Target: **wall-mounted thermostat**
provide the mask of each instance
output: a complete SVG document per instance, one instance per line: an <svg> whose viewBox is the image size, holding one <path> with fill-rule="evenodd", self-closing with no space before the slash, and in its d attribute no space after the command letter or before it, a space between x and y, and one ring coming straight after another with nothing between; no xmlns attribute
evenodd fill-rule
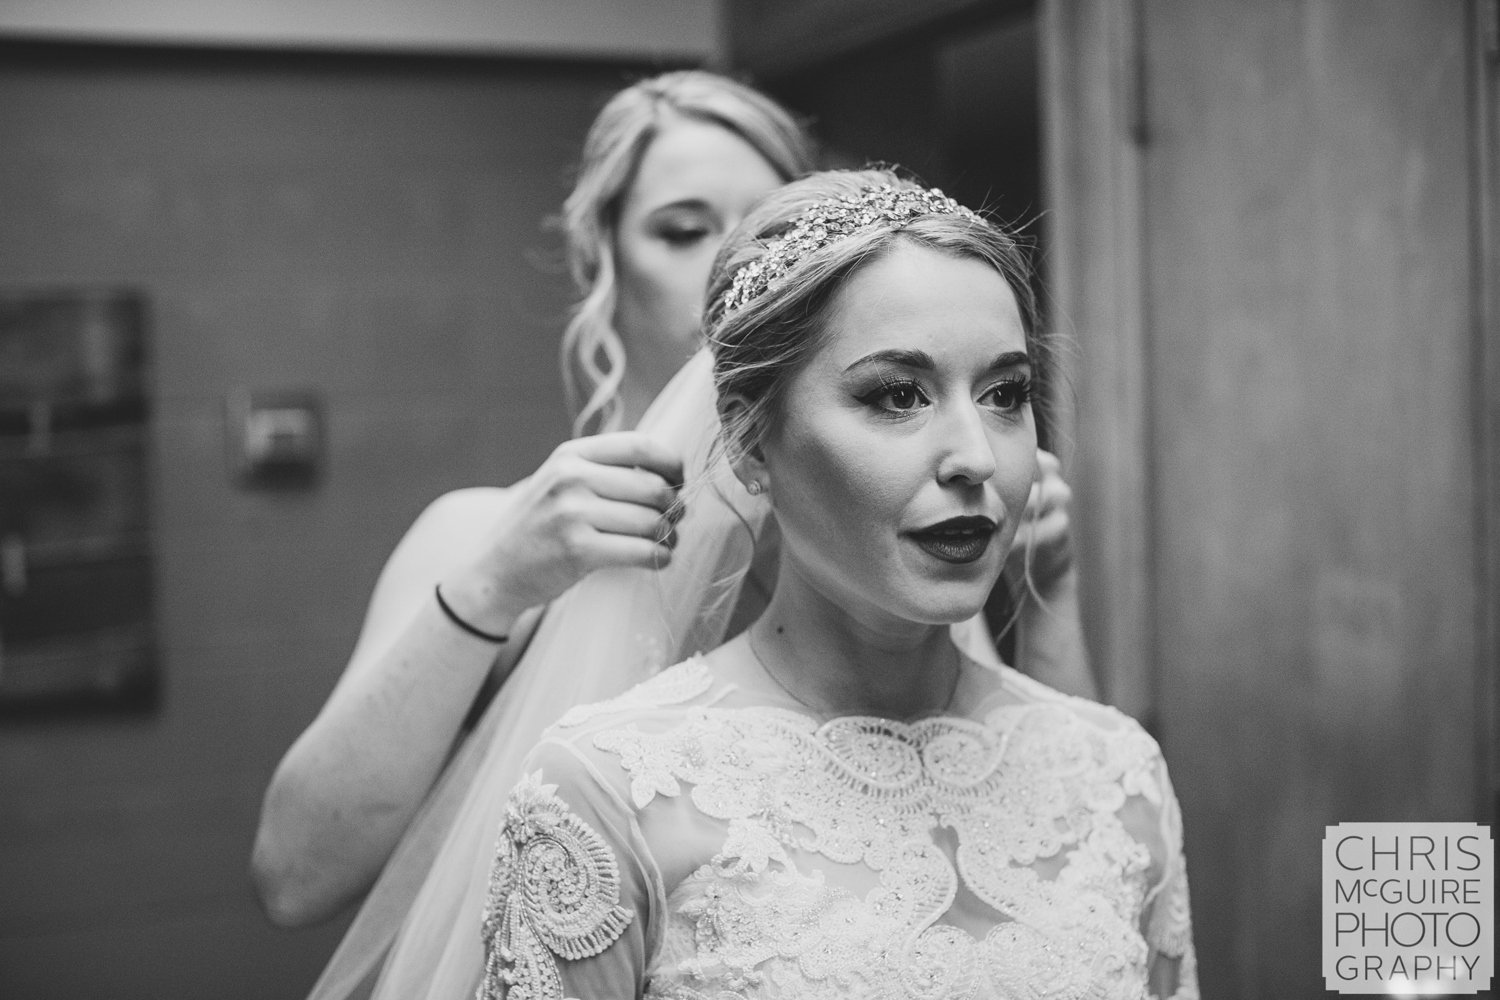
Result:
<svg viewBox="0 0 1500 1000"><path fill-rule="evenodd" d="M240 390L231 394L227 403L227 441L231 473L245 486L304 488L315 484L324 462L324 422L321 395L313 390Z"/></svg>

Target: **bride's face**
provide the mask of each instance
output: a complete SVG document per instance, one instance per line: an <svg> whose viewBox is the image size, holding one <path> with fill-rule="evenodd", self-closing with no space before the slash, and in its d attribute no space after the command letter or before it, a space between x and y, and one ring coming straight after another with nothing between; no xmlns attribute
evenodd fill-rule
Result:
<svg viewBox="0 0 1500 1000"><path fill-rule="evenodd" d="M1036 437L1029 397L1032 376L1019 307L1004 277L985 263L902 242L892 253L855 274L833 298L823 344L789 382L760 453L791 568L865 624L898 621L938 624L963 620L980 610L1003 565L1036 472Z"/></svg>

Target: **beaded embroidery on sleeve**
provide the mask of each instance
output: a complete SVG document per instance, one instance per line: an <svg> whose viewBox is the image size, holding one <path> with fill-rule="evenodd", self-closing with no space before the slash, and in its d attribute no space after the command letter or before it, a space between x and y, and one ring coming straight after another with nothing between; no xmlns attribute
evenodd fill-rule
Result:
<svg viewBox="0 0 1500 1000"><path fill-rule="evenodd" d="M600 954L618 939L634 916L620 904L620 876L616 858L606 842L556 795L556 786L541 783L539 772L522 779L511 794L491 876L483 921L486 956L484 975L476 1000L561 1000L563 993L556 958L575 960Z"/></svg>

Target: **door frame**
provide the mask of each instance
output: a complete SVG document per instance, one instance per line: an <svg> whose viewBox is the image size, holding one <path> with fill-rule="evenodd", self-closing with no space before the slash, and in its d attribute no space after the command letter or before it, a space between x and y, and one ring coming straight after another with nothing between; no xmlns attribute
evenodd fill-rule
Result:
<svg viewBox="0 0 1500 1000"><path fill-rule="evenodd" d="M1073 441L1069 475L1076 480L1077 533L1086 558L1084 622L1105 699L1154 728L1157 680L1155 670L1154 546L1152 432L1148 402L1150 345L1145 279L1144 88L1140 0L1042 0L1039 7L1043 181L1055 322L1065 342L1077 342L1070 373L1082 406L1069 407L1065 437Z"/></svg>

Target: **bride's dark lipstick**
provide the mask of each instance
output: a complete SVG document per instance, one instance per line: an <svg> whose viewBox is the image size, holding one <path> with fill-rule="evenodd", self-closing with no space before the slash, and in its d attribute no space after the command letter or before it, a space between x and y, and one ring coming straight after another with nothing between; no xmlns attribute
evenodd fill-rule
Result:
<svg viewBox="0 0 1500 1000"><path fill-rule="evenodd" d="M908 536L927 553L944 562L962 564L974 562L983 556L994 536L997 528L997 523L985 516L961 516L942 521L917 531L906 532Z"/></svg>

